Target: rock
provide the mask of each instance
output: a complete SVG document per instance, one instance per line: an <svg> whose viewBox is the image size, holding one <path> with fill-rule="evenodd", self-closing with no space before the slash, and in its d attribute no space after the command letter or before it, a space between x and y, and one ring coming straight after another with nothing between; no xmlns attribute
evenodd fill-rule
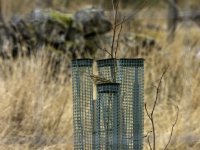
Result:
<svg viewBox="0 0 200 150"><path fill-rule="evenodd" d="M71 52L73 57L76 57L76 53L81 52L83 53L85 49L85 44L88 38L94 37L99 34L103 34L111 30L111 24L106 18L102 10L92 8L90 9L81 10L74 15L69 13L65 13L58 11L47 9L49 10L44 10L38 9L34 10L29 14L24 17L14 16L10 21L7 27L8 31L4 30L4 31L8 32L12 40L9 41L13 47L12 53L16 53L12 56L15 57L21 53L29 55L43 46L48 45L53 47L54 49L62 51L63 53L67 53ZM90 51L96 51L96 47L90 47Z"/></svg>
<svg viewBox="0 0 200 150"><path fill-rule="evenodd" d="M97 35L95 34L103 34L111 30L112 28L112 24L106 18L104 14L104 11L101 9L90 8L88 9L82 10L77 12L75 15L75 20L79 21L83 26L84 28L84 35L85 37Z"/></svg>

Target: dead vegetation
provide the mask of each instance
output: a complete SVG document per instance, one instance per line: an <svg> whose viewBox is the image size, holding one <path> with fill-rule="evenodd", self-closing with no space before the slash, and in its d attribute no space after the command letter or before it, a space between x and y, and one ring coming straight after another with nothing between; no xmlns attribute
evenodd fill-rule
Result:
<svg viewBox="0 0 200 150"><path fill-rule="evenodd" d="M37 55L37 57L23 58L15 60L0 61L0 142L0 149L4 150L31 149L64 150L73 148L72 117L72 101L70 69L66 69L66 64L70 65L70 60L61 62L61 70L58 75L56 80L51 80L52 73L50 68L47 64L51 61L51 57L46 57L47 51L43 48ZM138 57L145 57L145 101L147 107L151 109L154 104L155 94L155 87L159 81L160 76L163 72L163 69L169 66L168 70L163 78L156 110L154 114L157 141L156 144L157 149L163 149L168 142L172 128L172 124L177 115L177 109L174 105L179 106L179 116L178 121L173 131L173 135L167 148L181 150L189 149L198 150L200 146L200 130L198 117L200 112L199 104L200 76L199 64L200 66L199 49L200 43L199 29L194 26L188 28L182 25L179 25L174 43L169 45L166 41L167 32L164 30L150 30L146 28L136 31L155 37L162 47L161 51L152 51L149 55L144 55L140 53L136 56L131 49L124 51L123 47L118 47L118 56L127 58ZM145 9L141 11L139 16L145 16L146 20L142 20L142 25L148 22L158 24L161 29L165 28L165 22L162 20L152 20L151 14L160 15L154 10L150 10L149 15ZM151 132L151 122L145 114L145 133ZM148 138L150 142L154 139L151 133L148 137L144 140L144 150L149 149ZM110 57L102 54L104 52L98 51L96 58L105 57ZM134 31L132 28L130 31Z"/></svg>

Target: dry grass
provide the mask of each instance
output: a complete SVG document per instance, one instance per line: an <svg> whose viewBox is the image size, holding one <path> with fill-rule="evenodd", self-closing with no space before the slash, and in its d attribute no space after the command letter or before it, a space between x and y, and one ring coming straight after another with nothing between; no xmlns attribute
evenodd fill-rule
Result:
<svg viewBox="0 0 200 150"><path fill-rule="evenodd" d="M176 112L175 105L178 105L180 109L178 121L174 133L169 149L173 149L181 150L190 149L195 150L199 149L200 145L200 139L199 135L200 131L198 117L199 112L200 114L199 103L199 97L200 83L199 85L200 75L199 69L200 59L197 54L199 50L200 45L199 41L200 37L199 35L200 31L195 25L185 26L182 24L178 27L176 39L174 43L170 45L165 42L166 37L165 33L161 32L156 33L152 33L152 36L156 37L160 43L163 47L161 52L154 52L146 57L145 74L145 100L151 107L155 96L155 92L156 92L151 83L157 83L161 75L164 68L169 64L169 69L164 81L160 96L159 102L155 114L155 118L157 134L157 149L163 149L169 138L172 124L174 121L176 116ZM150 123L145 115L145 132L149 131ZM147 143L145 145L145 149L149 149Z"/></svg>
<svg viewBox="0 0 200 150"><path fill-rule="evenodd" d="M50 78L52 73L49 65L46 65L51 59L45 50L41 50L37 57L23 58L16 60L0 61L0 150L34 149L43 150L63 150L72 149L73 145L72 110L72 99L71 78L67 76L71 70L66 70L66 64L70 64L63 58L61 70L57 77L57 81ZM155 112L155 122L157 141L156 145L157 149L162 149L167 142L170 134L171 125L174 121L176 114L176 110L174 105L178 105L180 109L178 121L170 144L168 149L184 150L189 149L194 150L198 150L200 146L200 129L198 116L200 112L200 105L199 101L200 93L200 71L199 67L200 63L200 59L196 54L200 46L199 40L200 38L200 31L194 26L189 28L180 25L177 32L177 36L174 43L170 45L165 41L166 31L149 31L145 29L141 32L150 34L157 39L162 48L160 52L154 51L150 54L146 56L141 56L145 58L145 98L148 108L152 106L155 95L155 89L153 85L158 83L159 78L162 73L164 68L169 64L169 69L164 79L158 103ZM119 56L124 57L134 57L133 52L129 51L124 52L122 48L119 52ZM150 130L150 122L145 114L145 133ZM146 138L144 144L144 149L148 149ZM165 28L161 20L156 20Z"/></svg>
<svg viewBox="0 0 200 150"><path fill-rule="evenodd" d="M14 61L12 60L0 63L1 70L0 83L0 121L0 139L1 137L0 149L9 149L13 150L22 149L72 149L73 144L72 123L72 104L71 79L65 80L67 74L66 70L60 72L56 80L49 80L51 72L49 68L46 64L49 58L44 56L49 54L43 50L35 57L27 58L23 58ZM158 52L154 51L149 55L145 56L145 101L148 105L149 109L152 105L155 95L155 91L153 84L157 83L164 68L169 64L169 69L167 74L164 79L164 83L162 87L159 101L155 113L155 117L157 136L157 148L160 149L166 144L170 133L171 126L175 118L176 112L174 104L178 105L180 109L180 114L169 149L198 149L200 145L200 139L199 135L200 131L198 116L200 112L199 103L199 95L200 86L198 82L200 78L199 69L200 59L194 56L194 51L189 44L187 47L183 45L185 38L180 34L174 44L164 47L162 51ZM145 115L145 132L150 131L150 123ZM130 51L125 54L121 49L119 55L127 57L133 57ZM191 36L196 36L197 30L191 29ZM148 150L146 138L144 146ZM64 70L65 63L70 63L63 61L62 65Z"/></svg>
<svg viewBox="0 0 200 150"><path fill-rule="evenodd" d="M1 111L0 116L1 122L0 127L1 149L21 149L22 145L26 149L25 147L32 149L55 149L55 147L68 147L72 146L72 109L71 86L70 80L66 80L67 72L64 67L66 67L64 60L60 73L57 76L56 80L51 78L52 74L50 70L50 65L47 65L47 60L52 58L46 58L47 54L44 49L35 57L27 58L23 58L14 61L12 60L4 62L1 62L0 93L0 109Z"/></svg>

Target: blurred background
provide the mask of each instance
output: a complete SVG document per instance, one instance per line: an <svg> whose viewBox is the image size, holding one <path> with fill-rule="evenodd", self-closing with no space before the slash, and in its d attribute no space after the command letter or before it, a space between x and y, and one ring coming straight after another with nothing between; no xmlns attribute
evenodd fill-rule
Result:
<svg viewBox="0 0 200 150"><path fill-rule="evenodd" d="M200 150L200 122L198 118L200 111L200 44L200 0L171 0L174 4L167 0L121 0L119 6L118 23L124 16L129 18L123 25L119 42L118 54L118 58L136 58L141 57L145 58L145 103L147 103L147 108L151 111L156 94L156 87L165 68L169 66L167 73L164 77L159 95L159 99L155 111L156 149L163 149L167 143L170 136L172 124L174 123L177 114L176 107L179 106L179 115L168 150ZM73 109L71 75L71 63L72 55L58 54L54 53L54 49L46 45L39 48L39 52L35 55L27 57L20 57L16 59L0 59L0 150L62 150L73 149ZM39 8L43 10L49 9L64 13L73 15L78 11L88 8L94 7L103 9L109 21L113 22L113 6L111 0L9 0L0 0L1 29L3 25L8 26L12 17L18 16L22 18L34 10ZM96 53L84 52L76 52L76 57L89 57L95 59L102 59L110 57L106 52L97 47L93 47ZM151 124L144 112L144 134L151 130ZM149 149L147 139L144 137L144 150ZM110 43L103 43L102 48L110 49ZM109 37L112 37L112 29L104 34ZM59 71L52 70L52 65L55 66L59 65ZM152 136L150 133L150 141L152 141Z"/></svg>
<svg viewBox="0 0 200 150"><path fill-rule="evenodd" d="M32 0L34 1L26 0L17 0L14 2L11 0L2 0L1 5L2 5L3 13L6 17L8 19L14 14L23 14L29 12L34 9L37 8L50 8L64 11L68 11L73 12L85 7L96 6L101 7L107 10L112 10L112 1L100 0L83 0L85 1L77 0ZM130 0L120 1L120 7L123 9L132 9L132 11L136 11L135 10L138 6L142 5L145 7L155 7L158 9L166 8L166 0L153 0L149 1L145 0L133 0L135 1ZM199 0L189 0L191 1L183 0L177 0L178 5L184 10L193 9L197 9L200 4Z"/></svg>

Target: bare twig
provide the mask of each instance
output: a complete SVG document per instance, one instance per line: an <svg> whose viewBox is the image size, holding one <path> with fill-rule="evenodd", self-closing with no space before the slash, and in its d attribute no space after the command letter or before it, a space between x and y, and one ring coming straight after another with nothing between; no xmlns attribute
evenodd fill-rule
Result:
<svg viewBox="0 0 200 150"><path fill-rule="evenodd" d="M149 134L147 138L148 142L148 143L150 150L152 150L152 148L150 143Z"/></svg>
<svg viewBox="0 0 200 150"><path fill-rule="evenodd" d="M127 18L129 17L125 17L122 21L118 23L114 26L112 28L113 30L116 26L117 29L118 26L122 26L120 25L124 23L129 20Z"/></svg>
<svg viewBox="0 0 200 150"><path fill-rule="evenodd" d="M148 131L147 134L142 137L143 138L144 138L148 137L151 132L152 134L152 131ZM130 139L134 138L133 137L133 136L129 138ZM133 141L137 141L139 140L135 140Z"/></svg>
<svg viewBox="0 0 200 150"><path fill-rule="evenodd" d="M146 135L143 136L143 138L147 137L151 132L152 134L152 131L148 131Z"/></svg>
<svg viewBox="0 0 200 150"><path fill-rule="evenodd" d="M95 41L95 43L96 47L101 50L105 52L111 56L112 58L112 54L105 48L100 47Z"/></svg>
<svg viewBox="0 0 200 150"><path fill-rule="evenodd" d="M137 10L138 11L136 11L127 17L124 17L122 21L118 23L117 22L118 12L119 0L112 0L113 10L113 19L114 17L113 25L112 30L113 28L113 33L111 47L111 51L110 53L112 54L111 58L116 58L117 56L117 52L119 45L119 39L122 29L123 24L127 21L132 19L134 15L135 16L137 14L147 1L148 0L144 0L142 4L141 3L140 8L138 5ZM120 26L119 32L118 32L116 44L117 44L115 49L115 42L117 31L118 26Z"/></svg>
<svg viewBox="0 0 200 150"><path fill-rule="evenodd" d="M141 5L136 7L138 9L133 11L135 12L133 12L126 17L120 22L116 24L116 28L117 27L126 22L132 20L135 15L138 14L139 10L140 12L141 10L144 6L146 4L147 0L144 0L142 4L141 2ZM113 28L115 27L114 25Z"/></svg>
<svg viewBox="0 0 200 150"><path fill-rule="evenodd" d="M164 71L159 81L156 92L156 96L153 107L151 114L151 118L152 117L155 110L155 109L158 99L159 94L162 81L163 78L166 73L169 66L164 70Z"/></svg>
<svg viewBox="0 0 200 150"><path fill-rule="evenodd" d="M179 108L180 107L176 106L177 112L175 121L172 125L170 136L168 142L165 147L164 150L166 150L168 146L171 141L172 136L173 134L174 128L178 120L179 112Z"/></svg>
<svg viewBox="0 0 200 150"><path fill-rule="evenodd" d="M145 110L149 119L151 122L152 129L153 135L153 146L152 148L149 140L149 145L150 149L155 150L156 144L156 137L155 133L156 135L155 131L154 116L153 117L154 113L157 103L159 96L161 86L162 80L167 71L168 67L164 70L163 74L162 74L157 87L156 90L156 97L154 101L153 107L151 113L149 113L147 107L145 103Z"/></svg>
<svg viewBox="0 0 200 150"><path fill-rule="evenodd" d="M113 18L114 18L112 27L113 31L112 41L110 49L110 52L107 50L98 46L98 48L104 51L110 55L112 59L113 58L116 59L117 55L117 53L119 45L119 39L122 29L123 24L127 21L132 19L132 17L136 15L144 5L147 1L148 0L143 1L143 2L140 6L140 8L138 5L137 10L138 11L136 11L132 14L127 17L124 17L122 21L118 23L117 21L118 13L119 1L121 0L112 0L113 10ZM120 27L118 34L117 33L117 29L119 25ZM116 37L117 35L117 39L116 41ZM116 44L116 49L115 47Z"/></svg>
<svg viewBox="0 0 200 150"><path fill-rule="evenodd" d="M112 28L113 29L119 27L117 26L121 26L121 24L123 24L128 21L132 19L135 14L136 13L132 14L131 14L126 17L126 15L124 18L121 22L117 23L115 24L117 25L113 25Z"/></svg>
<svg viewBox="0 0 200 150"><path fill-rule="evenodd" d="M118 34L117 40L117 44L115 52L115 58L117 58L117 53L119 45L119 41L121 32L122 31L123 23L120 25L120 28ZM124 17L123 20L125 19Z"/></svg>
<svg viewBox="0 0 200 150"><path fill-rule="evenodd" d="M152 117L150 121L151 121L153 133L153 150L155 150L156 144L156 137L155 133L156 135L155 130L154 118Z"/></svg>
<svg viewBox="0 0 200 150"><path fill-rule="evenodd" d="M145 110L147 115L150 120L152 120L152 119L149 113L145 102ZM150 150L152 150L151 144L149 139L149 135L147 134L148 145L149 145Z"/></svg>
<svg viewBox="0 0 200 150"><path fill-rule="evenodd" d="M117 27L116 26L117 22L118 8L119 0L116 0L116 4L115 5L114 0L112 0L113 6L114 17L113 26L114 26L113 29L113 33L111 46L111 50L112 58L114 58L114 48L116 35L116 31Z"/></svg>
<svg viewBox="0 0 200 150"><path fill-rule="evenodd" d="M149 118L150 120L151 118L151 117L149 113L145 102L145 109L146 113Z"/></svg>

